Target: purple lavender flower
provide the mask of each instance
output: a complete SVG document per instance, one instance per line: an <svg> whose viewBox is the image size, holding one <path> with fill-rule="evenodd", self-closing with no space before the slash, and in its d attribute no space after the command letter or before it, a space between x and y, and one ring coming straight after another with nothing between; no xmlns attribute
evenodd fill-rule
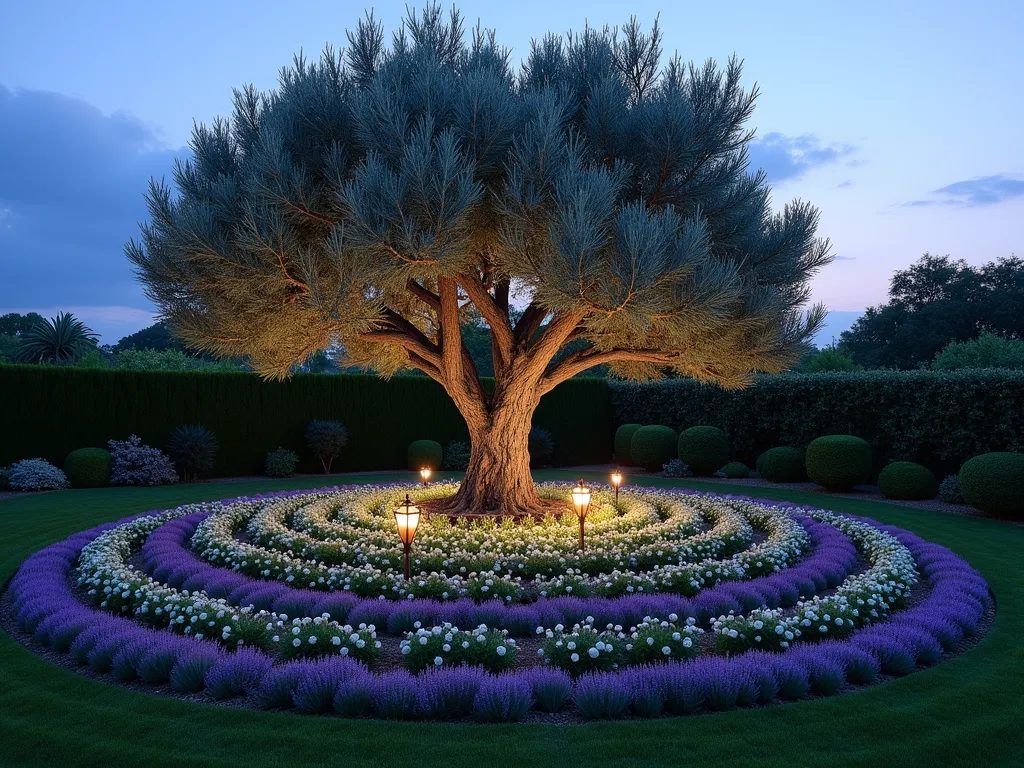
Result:
<svg viewBox="0 0 1024 768"><path fill-rule="evenodd" d="M531 685L532 692L537 708L547 712L558 712L562 710L572 693L572 683L569 675L566 671L545 667L532 667L520 672L520 676Z"/></svg>
<svg viewBox="0 0 1024 768"><path fill-rule="evenodd" d="M520 720L533 704L531 684L515 674L504 673L499 675L485 677L475 697L473 708L478 719L487 722L512 722Z"/></svg>

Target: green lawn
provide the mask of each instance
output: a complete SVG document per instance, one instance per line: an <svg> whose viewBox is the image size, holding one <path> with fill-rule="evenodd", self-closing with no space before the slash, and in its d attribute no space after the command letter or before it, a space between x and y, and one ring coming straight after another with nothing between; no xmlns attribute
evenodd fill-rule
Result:
<svg viewBox="0 0 1024 768"><path fill-rule="evenodd" d="M496 766L623 765L660 764L679 766L695 760L716 766L895 766L1024 765L1024 577L1019 566L1024 550L1024 527L813 494L690 481L649 480L652 485L703 488L806 503L867 516L912 530L961 554L983 573L997 595L998 613L994 628L977 646L954 660L896 681L835 698L711 715L653 721L595 723L576 727L525 725L479 726L363 721L239 710L186 703L119 689L49 664L0 632L0 765L206 766L287 764ZM27 554L78 530L140 511L269 490L323 485L315 477L295 480L59 492L0 500L0 582L5 583ZM366 483L413 477L406 474L361 476ZM574 479L568 473L540 472L537 479Z"/></svg>

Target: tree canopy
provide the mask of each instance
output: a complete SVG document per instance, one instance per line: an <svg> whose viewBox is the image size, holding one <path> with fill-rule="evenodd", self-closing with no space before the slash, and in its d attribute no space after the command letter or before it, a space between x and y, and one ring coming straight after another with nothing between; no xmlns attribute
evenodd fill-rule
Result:
<svg viewBox="0 0 1024 768"><path fill-rule="evenodd" d="M467 421L474 446L487 446L493 468L523 463L531 413L543 394L575 374L605 363L619 376L654 377L665 371L740 387L756 372L784 371L794 363L825 316L821 306L804 313L810 276L830 260L829 243L816 237L818 212L799 199L773 212L764 172L748 168L749 121L759 91L741 87L742 63L686 65L676 56L662 63L662 37L657 24L647 33L633 19L620 30L590 28L561 37L549 34L534 41L518 72L493 32L476 27L467 36L461 16L430 4L420 13L411 10L389 44L371 13L347 34L348 49L327 48L317 62L298 55L270 93L246 86L235 92L233 115L193 130L191 158L175 165L174 186L152 181L147 197L151 219L126 250L150 296L185 344L222 356L245 355L263 376L284 377L311 354L332 346L345 350L345 361L387 374L414 367L442 383ZM472 312L489 328L494 389L483 387L462 331ZM482 468L475 453L469 474Z"/></svg>
<svg viewBox="0 0 1024 768"><path fill-rule="evenodd" d="M468 299L490 323L502 362L548 316L552 348L576 336L591 342L587 351L562 364L563 372L606 361L641 375L667 364L695 377L739 384L753 371L784 369L807 330L796 311L807 300L806 278L827 261L827 245L814 239L817 212L799 200L773 215L763 173L747 174L746 127L758 91L740 88L741 62L686 67L676 58L659 70L660 30L644 35L634 21L620 35L590 28L564 39L549 35L536 42L517 77L492 33L477 29L465 45L462 20L433 6L409 16L387 50L382 28L370 17L359 24L343 54L328 48L318 63L297 57L273 93L237 90L233 118L195 128L192 159L178 164L174 176L178 194L158 182L149 191L151 222L127 249L154 299L189 342L217 354L246 355L267 375L284 375L292 364L339 338L352 358L388 373L408 364L440 372L438 327ZM529 299L518 329L508 323L509 293L513 287Z"/></svg>
<svg viewBox="0 0 1024 768"><path fill-rule="evenodd" d="M1009 338L1024 338L1024 260L1014 256L1004 258L979 266L971 266L965 261L927 253L905 270L897 271L890 281L889 303L868 309L849 330L840 335L840 347L858 363L868 368L912 369L931 362L942 349L952 342L968 341L987 331Z"/></svg>

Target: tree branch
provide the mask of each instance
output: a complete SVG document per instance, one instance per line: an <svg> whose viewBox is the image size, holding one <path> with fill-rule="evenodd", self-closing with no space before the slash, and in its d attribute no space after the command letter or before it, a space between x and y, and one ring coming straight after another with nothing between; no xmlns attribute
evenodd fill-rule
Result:
<svg viewBox="0 0 1024 768"><path fill-rule="evenodd" d="M476 368L462 340L459 318L458 282L453 277L438 277L440 307L439 315L441 360L440 369L445 379L445 387L466 419L486 420L487 396L480 382Z"/></svg>
<svg viewBox="0 0 1024 768"><path fill-rule="evenodd" d="M530 303L524 311L514 329L514 336L516 344L523 347L527 346L547 315L547 312L534 303Z"/></svg>
<svg viewBox="0 0 1024 768"><path fill-rule="evenodd" d="M496 369L505 367L510 360L515 343L514 335L509 322L507 306L503 309L498 299L493 296L480 279L474 275L460 275L458 280L469 298L477 308L490 327L493 344L493 348L498 352L499 357L495 359ZM507 287L505 295L507 300Z"/></svg>
<svg viewBox="0 0 1024 768"><path fill-rule="evenodd" d="M428 289L415 280L411 278L407 282L407 288L410 292L424 303L431 307L436 312L440 312L440 300L439 296Z"/></svg>
<svg viewBox="0 0 1024 768"><path fill-rule="evenodd" d="M562 313L556 314L547 325L539 337L529 348L527 353L528 361L528 367L539 375L541 374L587 313L586 309L577 308Z"/></svg>

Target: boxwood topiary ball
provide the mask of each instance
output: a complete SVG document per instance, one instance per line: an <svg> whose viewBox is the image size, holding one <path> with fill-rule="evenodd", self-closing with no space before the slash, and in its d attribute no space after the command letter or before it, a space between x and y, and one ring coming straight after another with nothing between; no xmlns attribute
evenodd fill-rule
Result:
<svg viewBox="0 0 1024 768"><path fill-rule="evenodd" d="M934 498L938 492L938 483L932 472L922 465L913 462L897 461L889 464L881 472L878 479L879 490L886 498L900 500L924 500Z"/></svg>
<svg viewBox="0 0 1024 768"><path fill-rule="evenodd" d="M408 466L409 470L418 471L425 467L435 471L441 467L443 451L440 443L432 440L416 440L409 445L407 453Z"/></svg>
<svg viewBox="0 0 1024 768"><path fill-rule="evenodd" d="M869 444L863 439L850 435L831 435L817 438L811 442L807 449L806 460L807 473L811 480L828 490L838 491L849 490L857 485L867 483L871 475L872 456Z"/></svg>
<svg viewBox="0 0 1024 768"><path fill-rule="evenodd" d="M70 483L73 488L83 488L104 487L109 485L111 476L111 454L107 450L100 448L83 448L71 452L66 458L64 465L64 471Z"/></svg>
<svg viewBox="0 0 1024 768"><path fill-rule="evenodd" d="M631 454L631 443L634 433L641 428L641 424L622 424L616 431L614 441L614 449L615 459L617 463L623 466L634 466L636 463Z"/></svg>
<svg viewBox="0 0 1024 768"><path fill-rule="evenodd" d="M650 425L642 427L634 432L630 446L630 454L633 461L638 465L652 472L661 470L662 466L671 459L676 457L678 442L678 436L676 432L667 426L655 425Z"/></svg>
<svg viewBox="0 0 1024 768"><path fill-rule="evenodd" d="M728 440L726 434L720 429L710 426L693 426L681 432L678 441L678 457L689 466L695 475L706 476L712 475L728 462Z"/></svg>
<svg viewBox="0 0 1024 768"><path fill-rule="evenodd" d="M973 457L963 464L958 475L961 492L966 502L988 515L1018 520L1024 519L1024 454L1008 452L992 452Z"/></svg>
<svg viewBox="0 0 1024 768"><path fill-rule="evenodd" d="M739 478L747 478L750 474L750 469L744 464L740 462L729 462L719 469L725 477L734 479Z"/></svg>
<svg viewBox="0 0 1024 768"><path fill-rule="evenodd" d="M807 476L804 454L796 448L785 446L768 449L757 458L756 469L762 478L771 482L782 483L792 483L805 481Z"/></svg>

